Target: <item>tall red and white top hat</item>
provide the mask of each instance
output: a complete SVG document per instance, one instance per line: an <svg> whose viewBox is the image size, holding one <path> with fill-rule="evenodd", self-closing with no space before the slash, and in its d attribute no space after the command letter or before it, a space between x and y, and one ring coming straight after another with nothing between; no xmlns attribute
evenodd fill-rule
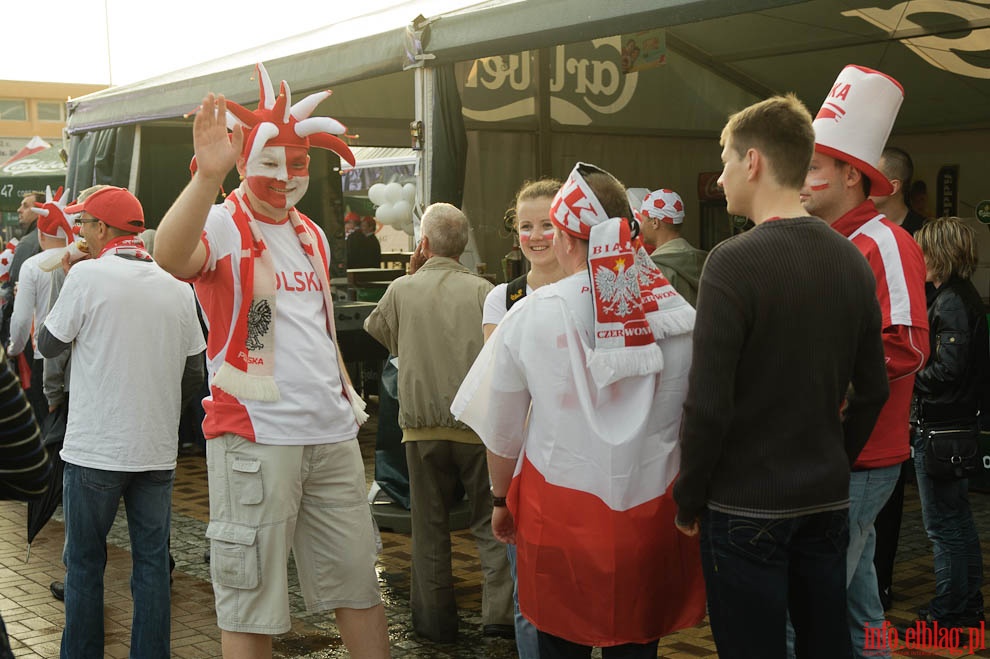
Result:
<svg viewBox="0 0 990 659"><path fill-rule="evenodd" d="M893 78L881 72L857 65L847 65L840 73L813 122L816 138L815 151L855 166L871 181L871 195L882 196L890 195L893 191L892 185L877 168L884 148L904 97L903 87Z"/></svg>

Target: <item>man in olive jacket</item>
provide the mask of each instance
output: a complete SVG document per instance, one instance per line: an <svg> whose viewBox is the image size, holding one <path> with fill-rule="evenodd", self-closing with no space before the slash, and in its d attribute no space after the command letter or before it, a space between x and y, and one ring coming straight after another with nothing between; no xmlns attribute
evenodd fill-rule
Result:
<svg viewBox="0 0 990 659"><path fill-rule="evenodd" d="M422 239L412 266L425 257L426 261L411 274L394 280L364 325L366 331L388 349L398 359L399 424L402 429L409 471L412 520L412 560L411 605L414 632L437 642L452 642L457 635L458 621L451 566L449 512L458 480L462 483L470 501L472 530L477 540L484 579L482 610L483 633L487 636L511 636L513 628L512 585L504 548L493 536L491 528L492 505L484 445L473 431L453 418L450 408L453 398L482 347L482 309L492 285L457 262L468 242L469 225L466 216L453 205L440 203L429 206L422 217Z"/></svg>

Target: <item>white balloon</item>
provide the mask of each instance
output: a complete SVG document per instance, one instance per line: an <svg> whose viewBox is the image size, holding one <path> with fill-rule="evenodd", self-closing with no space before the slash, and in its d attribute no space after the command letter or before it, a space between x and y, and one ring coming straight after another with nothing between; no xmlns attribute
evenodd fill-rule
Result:
<svg viewBox="0 0 990 659"><path fill-rule="evenodd" d="M410 236L414 236L414 227L411 221L401 226L401 228L404 232Z"/></svg>
<svg viewBox="0 0 990 659"><path fill-rule="evenodd" d="M392 205L393 211L395 214L395 224L399 225L412 221L412 205L404 199L401 199Z"/></svg>
<svg viewBox="0 0 990 659"><path fill-rule="evenodd" d="M402 185L397 182L392 182L387 185L385 191L386 201L393 204L402 198Z"/></svg>
<svg viewBox="0 0 990 659"><path fill-rule="evenodd" d="M386 203L386 185L381 183L376 183L369 188L368 193L368 198L374 205L379 206Z"/></svg>
<svg viewBox="0 0 990 659"><path fill-rule="evenodd" d="M411 204L415 203L416 195L416 185L412 183L407 183L403 185L402 194L402 199L403 199Z"/></svg>
<svg viewBox="0 0 990 659"><path fill-rule="evenodd" d="M389 203L384 203L377 208L375 216L376 220L384 225L391 226L394 222L395 214L393 205Z"/></svg>

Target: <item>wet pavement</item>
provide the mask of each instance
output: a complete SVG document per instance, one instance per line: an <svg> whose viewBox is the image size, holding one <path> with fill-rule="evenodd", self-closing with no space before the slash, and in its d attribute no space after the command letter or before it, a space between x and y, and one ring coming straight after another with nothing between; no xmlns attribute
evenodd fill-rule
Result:
<svg viewBox="0 0 990 659"><path fill-rule="evenodd" d="M25 562L25 503L0 502L0 610L6 622L16 658L57 657L65 608L48 593L49 583L63 575L60 553L64 534L60 509L35 540L29 562ZM383 551L377 568L387 611L393 658L459 658L498 659L516 657L514 642L481 636L481 590L480 569L473 540L467 531L453 532L453 563L461 627L457 644L439 644L420 639L412 631L408 604L410 547L408 534L382 531ZM208 546L205 536L208 514L206 466L203 456L190 455L179 458L173 500L172 550L176 563L172 593L172 654L176 657L220 657L220 633L216 626L208 565L203 558ZM907 486L903 527L895 573L895 603L887 617L895 624L908 624L934 591L931 549L922 527L916 489ZM126 522L122 510L110 534L105 585L106 657L127 657L131 614L129 587L130 558ZM301 657L309 659L347 657L331 614L306 614L290 560L292 631L274 638L275 658ZM659 656L677 659L717 657L707 623L662 639ZM990 494L975 492L971 495L978 526L986 543L990 529ZM375 420L373 416L359 436L369 479L373 476ZM990 657L990 652L984 650L976 656ZM945 652L935 656L964 656Z"/></svg>

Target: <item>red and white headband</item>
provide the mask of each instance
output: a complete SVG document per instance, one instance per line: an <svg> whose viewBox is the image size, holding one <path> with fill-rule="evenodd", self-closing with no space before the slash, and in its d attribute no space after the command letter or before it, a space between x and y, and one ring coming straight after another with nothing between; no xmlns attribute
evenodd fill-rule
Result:
<svg viewBox="0 0 990 659"><path fill-rule="evenodd" d="M611 219L583 176L594 173L608 173L593 165L579 162L574 167L567 180L559 190L551 203L551 221L562 230L574 237L589 241L591 228Z"/></svg>

